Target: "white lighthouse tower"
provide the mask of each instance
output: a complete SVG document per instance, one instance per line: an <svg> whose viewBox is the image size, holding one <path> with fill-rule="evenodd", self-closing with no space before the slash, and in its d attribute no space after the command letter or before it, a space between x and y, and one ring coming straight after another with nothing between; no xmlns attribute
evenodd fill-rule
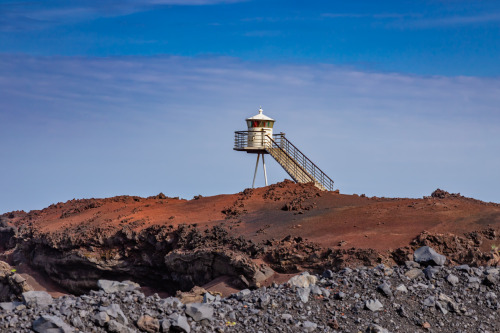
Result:
<svg viewBox="0 0 500 333"><path fill-rule="evenodd" d="M268 184L264 155L268 153L268 149L271 145L273 133L273 128L275 120L263 114L263 109L260 107L257 115L250 117L246 119L248 131L238 131L235 140L235 150L244 151L251 153L257 154L257 158L253 180L252 189L255 185L255 181L260 157L262 156L262 160L265 182L266 187Z"/></svg>
<svg viewBox="0 0 500 333"><path fill-rule="evenodd" d="M257 150L261 149L265 149L266 144L273 135L273 128L275 120L263 114L262 108L260 106L258 114L252 117L246 119L248 130L248 148L253 148Z"/></svg>

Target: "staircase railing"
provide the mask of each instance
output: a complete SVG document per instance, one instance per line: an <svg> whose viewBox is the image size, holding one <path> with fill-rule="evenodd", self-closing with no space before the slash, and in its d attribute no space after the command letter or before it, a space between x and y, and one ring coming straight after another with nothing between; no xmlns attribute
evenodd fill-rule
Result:
<svg viewBox="0 0 500 333"><path fill-rule="evenodd" d="M334 181L329 177L315 164L313 162L285 137L285 133L281 133L277 134L274 134L272 139L267 135L268 141L267 139L266 145L270 148L279 148L283 151L309 175L313 178L312 182L313 181L320 183L326 190L333 191L334 189Z"/></svg>
<svg viewBox="0 0 500 333"><path fill-rule="evenodd" d="M261 136L261 145L269 154L271 148L277 148L292 161L293 165L289 165L284 161L280 161L276 158L276 154L271 154L285 169L290 176L297 182L307 182L311 181L319 184L327 190L332 191L334 190L334 181L330 178L293 144L285 137L285 133L280 133L278 134L274 134L272 138L265 134ZM235 131L235 142L234 149L239 150L247 150L244 148L248 148L248 135L249 131ZM287 166L290 170L286 170Z"/></svg>

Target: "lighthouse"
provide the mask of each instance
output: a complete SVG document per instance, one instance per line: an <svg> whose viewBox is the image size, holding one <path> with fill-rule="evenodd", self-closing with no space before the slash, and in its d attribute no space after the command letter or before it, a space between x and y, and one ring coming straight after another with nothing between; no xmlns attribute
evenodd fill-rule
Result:
<svg viewBox="0 0 500 333"><path fill-rule="evenodd" d="M273 129L275 120L263 114L263 109L260 107L257 114L246 119L247 127L247 131L237 131L241 135L236 135L235 150L245 151L249 153L257 154L257 158L253 180L252 189L254 186L260 158L262 155L262 162L266 187L268 184L264 155L268 153L267 149L272 145Z"/></svg>
<svg viewBox="0 0 500 333"><path fill-rule="evenodd" d="M283 168L296 183L314 183L314 185L322 190L328 190L333 191L333 181L293 144L285 137L285 133L273 134L273 129L275 120L263 114L263 109L259 107L258 114L246 119L247 131L235 131L235 144L233 149L239 151L244 151L248 153L257 154L257 159L253 178L252 189L255 185L255 181L259 163L260 157L262 157L262 163L264 172L265 184L268 185L266 168L264 156L269 153Z"/></svg>

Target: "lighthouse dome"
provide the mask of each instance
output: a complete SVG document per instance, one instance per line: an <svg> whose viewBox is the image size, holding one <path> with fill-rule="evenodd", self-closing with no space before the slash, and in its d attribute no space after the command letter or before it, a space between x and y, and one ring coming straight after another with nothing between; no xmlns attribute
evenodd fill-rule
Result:
<svg viewBox="0 0 500 333"><path fill-rule="evenodd" d="M247 121L250 120L263 120L272 121L274 122L275 120L263 114L263 109L261 108L259 108L259 113L256 115L246 119Z"/></svg>

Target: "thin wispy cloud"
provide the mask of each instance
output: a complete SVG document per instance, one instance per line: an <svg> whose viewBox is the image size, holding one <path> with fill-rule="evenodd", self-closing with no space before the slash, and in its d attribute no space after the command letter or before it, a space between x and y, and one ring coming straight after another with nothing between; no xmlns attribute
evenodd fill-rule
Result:
<svg viewBox="0 0 500 333"><path fill-rule="evenodd" d="M146 0L142 1L136 0L128 0L119 2L111 1L85 1L74 3L63 1L56 1L49 3L41 3L26 1L14 1L4 4L0 4L0 30L7 31L18 31L39 29L55 25L73 23L104 17L111 17L122 16L153 9L160 6L203 6L221 4L228 4L247 1L245 0Z"/></svg>
<svg viewBox="0 0 500 333"><path fill-rule="evenodd" d="M410 21L403 24L410 27L421 28L452 27L470 25L485 24L495 22L500 22L500 13L483 13L485 14L471 15L455 16L432 18L423 18L419 20Z"/></svg>
<svg viewBox="0 0 500 333"><path fill-rule="evenodd" d="M387 27L412 28L422 28L454 27L468 25L486 24L488 23L500 21L500 13L481 13L473 15L452 15L442 16L442 14L405 13L323 13L320 17L335 19L372 19L378 21L387 21Z"/></svg>

